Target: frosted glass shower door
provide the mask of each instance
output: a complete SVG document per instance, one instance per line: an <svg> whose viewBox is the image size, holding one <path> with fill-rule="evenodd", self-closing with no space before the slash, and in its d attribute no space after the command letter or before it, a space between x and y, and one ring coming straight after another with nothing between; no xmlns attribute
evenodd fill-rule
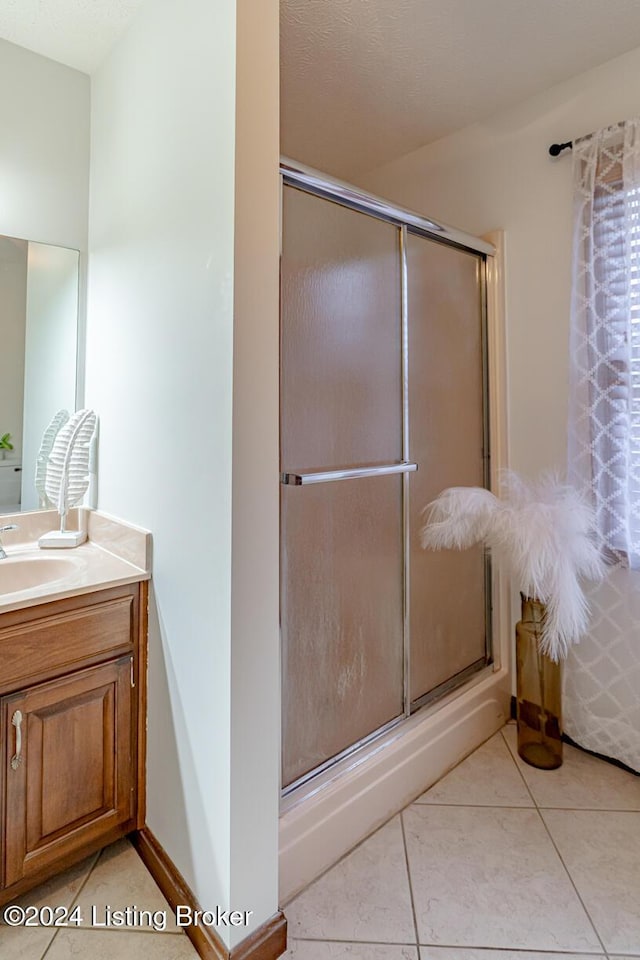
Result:
<svg viewBox="0 0 640 960"><path fill-rule="evenodd" d="M282 686L283 700L282 782L285 788L404 713L403 596L402 353L400 237L398 227L286 185L283 198L281 361Z"/></svg>
<svg viewBox="0 0 640 960"><path fill-rule="evenodd" d="M409 477L410 583L410 699L414 707L447 682L488 662L487 570L483 551L480 547L464 551L425 551L420 547L421 509L448 486L484 486L487 431L485 423L482 258L469 251L440 243L409 231L407 237L407 278L409 373L409 446L411 458L419 463L419 471Z"/></svg>

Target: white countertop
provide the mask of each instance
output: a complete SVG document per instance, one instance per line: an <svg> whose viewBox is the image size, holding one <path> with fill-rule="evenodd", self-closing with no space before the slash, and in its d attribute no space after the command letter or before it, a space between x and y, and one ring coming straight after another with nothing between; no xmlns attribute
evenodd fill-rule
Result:
<svg viewBox="0 0 640 960"><path fill-rule="evenodd" d="M69 549L39 549L36 538L17 543L19 530L2 536L7 558L0 560L0 613L135 582L150 579L150 533L97 513L89 516L88 525L90 538L93 530L96 539L90 539L77 547ZM41 561L43 570L49 561L64 561L60 575L53 579L25 589L3 592L3 579L6 586L13 577L11 567ZM24 532L31 534L37 513L20 518ZM0 521L6 522L14 518L1 516ZM28 516L30 523L24 523ZM118 553L128 555L127 559Z"/></svg>

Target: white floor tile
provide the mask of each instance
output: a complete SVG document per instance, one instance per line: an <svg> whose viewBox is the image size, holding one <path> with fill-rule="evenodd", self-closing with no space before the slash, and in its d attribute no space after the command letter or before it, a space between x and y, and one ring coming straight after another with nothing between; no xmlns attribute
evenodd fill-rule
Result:
<svg viewBox="0 0 640 960"><path fill-rule="evenodd" d="M500 733L498 733L462 762L418 799L418 803L533 807L534 803L526 786Z"/></svg>
<svg viewBox="0 0 640 960"><path fill-rule="evenodd" d="M167 920L166 932L183 932L176 925L173 912L135 850L127 840L121 840L104 849L98 861L82 891L77 903L85 918L90 918L92 907L96 906L96 917L104 923L104 907L109 904L113 911L135 906L138 910L164 912ZM127 932L131 927L110 927L109 931L118 934ZM153 932L153 926L149 924L141 927L139 932Z"/></svg>
<svg viewBox="0 0 640 960"><path fill-rule="evenodd" d="M556 951L599 952L600 944L536 810L415 805L403 813L420 944L430 945L477 946Z"/></svg>
<svg viewBox="0 0 640 960"><path fill-rule="evenodd" d="M544 810L543 817L577 888L608 952L640 954L640 813L625 812Z"/></svg>
<svg viewBox="0 0 640 960"><path fill-rule="evenodd" d="M420 960L606 960L605 954L543 953L527 951L521 951L482 949L465 949L446 947L420 947Z"/></svg>
<svg viewBox="0 0 640 960"><path fill-rule="evenodd" d="M68 869L63 873L14 900L13 904L23 907L33 906L54 908L59 906L70 907L97 858L97 854ZM40 960L47 947L57 932L56 928L43 926L38 928L12 927L5 925L2 920L5 911L10 904L0 907L0 957L4 960Z"/></svg>
<svg viewBox="0 0 640 960"><path fill-rule="evenodd" d="M140 933L131 931L116 933L109 931L85 930L68 930L60 930L46 956L47 960L127 960L198 960L198 955L187 936Z"/></svg>
<svg viewBox="0 0 640 960"><path fill-rule="evenodd" d="M517 753L517 734L515 725L509 725L503 729L503 734L536 802L541 807L552 808L627 810L640 810L640 778L630 773L567 744L563 744L563 765L555 770L539 770L521 760Z"/></svg>
<svg viewBox="0 0 640 960"><path fill-rule="evenodd" d="M330 943L319 941L292 941L287 952L283 955L282 960L418 960L417 946L384 945L363 943Z"/></svg>
<svg viewBox="0 0 640 960"><path fill-rule="evenodd" d="M52 928L28 928L3 926L0 930L0 957L4 960L40 960L57 931Z"/></svg>
<svg viewBox="0 0 640 960"><path fill-rule="evenodd" d="M400 818L395 817L301 894L284 909L288 920L290 938L332 939L342 941L367 941L389 943L415 943L415 935Z"/></svg>
<svg viewBox="0 0 640 960"><path fill-rule="evenodd" d="M59 906L70 907L98 858L98 853L78 863L57 876L34 888L11 902L23 907L31 906L55 908ZM0 925L4 922L3 919L5 907L0 908Z"/></svg>

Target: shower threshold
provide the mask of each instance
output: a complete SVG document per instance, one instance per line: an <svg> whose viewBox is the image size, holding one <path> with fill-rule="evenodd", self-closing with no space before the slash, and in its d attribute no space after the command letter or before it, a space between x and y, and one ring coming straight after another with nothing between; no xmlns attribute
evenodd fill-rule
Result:
<svg viewBox="0 0 640 960"><path fill-rule="evenodd" d="M405 730L407 723L417 717L421 719L440 708L445 700L468 686L471 679L493 673L492 662L482 658L437 686L411 705L410 715L400 715L294 781L282 789L280 810L282 814L315 795L335 780L352 772L379 752L388 748Z"/></svg>

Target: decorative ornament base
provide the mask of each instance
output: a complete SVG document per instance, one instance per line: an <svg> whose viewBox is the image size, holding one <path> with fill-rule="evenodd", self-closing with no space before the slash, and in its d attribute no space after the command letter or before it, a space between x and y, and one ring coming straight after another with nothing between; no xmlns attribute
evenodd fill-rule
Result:
<svg viewBox="0 0 640 960"><path fill-rule="evenodd" d="M74 548L86 541L88 535L83 531L52 531L44 535L39 538L38 544L41 549L59 548Z"/></svg>
<svg viewBox="0 0 640 960"><path fill-rule="evenodd" d="M561 664L553 661L540 651L539 645L546 608L539 600L521 595L522 605L522 617L516 626L517 700L518 754L525 762L539 769L555 769L562 765L562 723L561 719L562 675Z"/></svg>

